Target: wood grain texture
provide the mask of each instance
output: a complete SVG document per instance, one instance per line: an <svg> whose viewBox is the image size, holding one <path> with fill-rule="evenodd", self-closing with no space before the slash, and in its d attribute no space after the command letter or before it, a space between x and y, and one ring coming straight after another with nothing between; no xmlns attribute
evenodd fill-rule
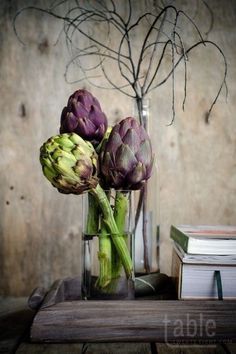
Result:
<svg viewBox="0 0 236 354"><path fill-rule="evenodd" d="M31 344L32 343L23 342L19 347L16 352L18 354L40 354L44 353L49 354L78 354L83 354L82 347L83 349L83 344L54 344L35 344L37 343Z"/></svg>
<svg viewBox="0 0 236 354"><path fill-rule="evenodd" d="M200 345L182 344L171 344L157 343L156 345L158 354L210 354L228 354L227 351L226 351L228 347L226 347L226 350L219 344L215 343L211 345L206 345L202 344ZM228 352L233 354L235 352Z"/></svg>
<svg viewBox="0 0 236 354"><path fill-rule="evenodd" d="M15 14L20 8L30 5L35 5L35 1L25 0L19 0L12 2L2 0L0 6L0 33L6 33L1 37L0 80L2 88L0 98L1 115L0 126L0 147L1 155L0 168L1 172L0 177L0 266L1 270L0 285L0 295L28 296L35 287L40 286L48 288L54 280L63 277L80 274L81 206L80 196L66 196L57 192L43 176L39 160L39 149L43 142L51 136L57 134L59 130L60 115L70 93L74 91L77 85L66 85L63 75L65 65L68 59L67 51L63 43L54 46L57 37L56 33L60 32L61 24L56 21L34 11L24 13L18 23L18 29L25 46L20 44L13 31L12 21ZM39 0L37 6L44 6L43 2Z"/></svg>
<svg viewBox="0 0 236 354"><path fill-rule="evenodd" d="M56 353L65 354L152 354L149 343L88 343L82 344L76 343L62 344L64 343L56 344L39 344L35 343L33 344L25 342L19 346L15 354L40 354L44 353L51 354L58 354ZM157 343L157 354L162 354L227 354L226 350L218 344L210 345L198 345L197 347L193 345L175 345L163 344ZM233 354L236 352L231 350L229 353ZM228 350L232 346L227 345Z"/></svg>
<svg viewBox="0 0 236 354"><path fill-rule="evenodd" d="M124 342L116 343L62 343L58 344L46 343L30 343L27 334L27 330L33 315L33 312L26 308L27 298L0 298L0 353L34 354L42 354L40 353L54 354L58 353L63 354L71 354L75 353L80 354L151 354L151 347L150 343L128 343ZM225 349L220 345L216 343L213 345L199 345L197 346L182 344L177 345L160 343L156 343L156 346L158 354L216 354L235 353L235 344L231 343L226 344Z"/></svg>
<svg viewBox="0 0 236 354"><path fill-rule="evenodd" d="M36 344L38 343L31 344L26 342L21 344L16 352L18 354L42 354L40 353L54 354L58 353L63 354L116 354L151 354L150 344L144 343L83 343L73 343L65 344L67 343L53 344L42 344L44 343Z"/></svg>
<svg viewBox="0 0 236 354"><path fill-rule="evenodd" d="M35 317L31 330L31 341L52 342L113 342L120 341L151 342L190 341L211 341L231 339L236 341L236 301L126 301L84 301L62 302L50 307L45 308L39 311Z"/></svg>
<svg viewBox="0 0 236 354"><path fill-rule="evenodd" d="M85 351L86 354L153 354L151 353L150 344L148 343L86 343L84 347Z"/></svg>

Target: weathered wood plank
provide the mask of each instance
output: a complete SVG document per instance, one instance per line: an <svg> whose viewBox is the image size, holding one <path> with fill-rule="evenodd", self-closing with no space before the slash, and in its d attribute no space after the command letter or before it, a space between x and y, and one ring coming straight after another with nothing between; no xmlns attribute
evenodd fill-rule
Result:
<svg viewBox="0 0 236 354"><path fill-rule="evenodd" d="M196 345L188 344L190 345L182 344L174 344L157 343L156 345L158 354L200 354L204 353L205 354L226 354L226 352L222 346L218 344L206 345Z"/></svg>
<svg viewBox="0 0 236 354"><path fill-rule="evenodd" d="M86 354L151 354L150 344L148 343L86 343L84 346L84 350Z"/></svg>
<svg viewBox="0 0 236 354"><path fill-rule="evenodd" d="M57 344L33 343L35 344L27 343L22 343L16 352L16 354L39 354L43 353L52 354L58 353L63 354L74 354L72 353L80 354L84 353L89 354L151 354L150 344L146 343L83 343L68 343L70 344L63 343Z"/></svg>
<svg viewBox="0 0 236 354"><path fill-rule="evenodd" d="M195 341L212 341L229 339L236 340L236 301L230 301L139 301L75 301L71 302L62 302L50 307L44 308L38 312L34 320L31 330L31 341L52 342L124 342L128 341L139 342L148 342Z"/></svg>
<svg viewBox="0 0 236 354"><path fill-rule="evenodd" d="M18 345L21 339L29 328L34 315L34 312L27 307L27 298L10 298L2 299L1 297L0 302L0 353L13 353Z"/></svg>
<svg viewBox="0 0 236 354"><path fill-rule="evenodd" d="M84 353L89 354L151 354L150 343L84 343L86 344L72 343L67 344L65 343L57 344L33 343L35 344L26 343L22 343L16 352L16 354L39 354L43 353L52 354L58 353L63 354L74 354L72 353L80 354ZM216 344L212 345L200 345L196 346L192 345L177 345L161 344L157 343L157 354L162 354L226 354L225 350L219 345ZM235 350L230 352L231 353L235 353Z"/></svg>
<svg viewBox="0 0 236 354"><path fill-rule="evenodd" d="M150 343L65 343L56 344L40 343L33 343L23 342L17 347L23 335L26 331L33 316L33 312L27 309L27 298L10 298L4 299L0 298L0 353L11 353L15 352L18 354L39 354L44 353L51 354L55 353L70 354L76 353L97 354L151 354ZM219 345L214 343L213 345L200 345L196 346L190 345L184 345L180 343L180 345L172 344L157 343L156 345L158 354L199 354L204 352L204 354L221 354L225 353L224 349ZM236 344L228 343L226 345L230 353L236 353Z"/></svg>
<svg viewBox="0 0 236 354"><path fill-rule="evenodd" d="M56 353L65 354L74 354L72 353L81 354L84 352L82 352L83 344L72 344L74 343L66 344L62 344L64 343L58 344L41 344L33 343L35 344L27 343L22 343L16 352L16 354L39 354L43 353L50 354L58 354Z"/></svg>

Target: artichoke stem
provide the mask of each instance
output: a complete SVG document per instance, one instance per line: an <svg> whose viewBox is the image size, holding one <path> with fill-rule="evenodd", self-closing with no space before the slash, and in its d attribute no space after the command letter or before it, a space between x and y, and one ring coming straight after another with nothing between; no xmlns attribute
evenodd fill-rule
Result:
<svg viewBox="0 0 236 354"><path fill-rule="evenodd" d="M118 228L121 237L126 241L126 236L124 232L125 226L126 217L128 209L128 194L124 192L118 191L117 190L116 194L114 210L114 218ZM120 276L121 268L122 263L118 253L117 252L115 248L113 251L112 272L112 277L116 278Z"/></svg>
<svg viewBox="0 0 236 354"><path fill-rule="evenodd" d="M110 283L111 279L111 260L112 256L111 243L112 242L109 234L108 234L106 229L104 223L102 223L101 228L101 232L99 236L99 249L98 253L99 265L99 276L96 283L96 287L103 288L104 288Z"/></svg>
<svg viewBox="0 0 236 354"><path fill-rule="evenodd" d="M88 194L88 212L86 230L86 234L89 235L96 235L98 234L99 224L99 209L98 204L96 198L94 198L94 196L90 194Z"/></svg>
<svg viewBox="0 0 236 354"><path fill-rule="evenodd" d="M89 192L96 197L97 200L103 214L103 220L112 237L112 240L121 259L123 267L124 267L127 278L133 278L133 266L129 251L125 242L124 238L119 236L119 230L116 224L110 204L104 191L98 183L96 188L90 190Z"/></svg>

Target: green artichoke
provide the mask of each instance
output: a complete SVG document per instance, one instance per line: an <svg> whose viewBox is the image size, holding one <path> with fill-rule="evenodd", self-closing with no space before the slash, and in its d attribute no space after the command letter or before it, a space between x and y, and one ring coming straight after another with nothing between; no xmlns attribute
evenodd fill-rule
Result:
<svg viewBox="0 0 236 354"><path fill-rule="evenodd" d="M84 192L96 187L98 183L97 174L97 155L91 143L84 140L81 137L74 133L66 133L52 137L46 141L40 149L40 161L42 165L43 172L45 176L60 192L65 193L81 194Z"/></svg>
<svg viewBox="0 0 236 354"><path fill-rule="evenodd" d="M113 212L106 195L104 191L98 183L97 172L97 155L92 144L84 140L75 133L65 133L50 138L40 149L40 161L42 165L44 175L60 192L65 193L81 194L87 191L94 197L99 206L103 216L103 222L111 236L114 244L120 257L128 279L133 276L133 267L128 248L124 239L117 237L119 230L114 219Z"/></svg>

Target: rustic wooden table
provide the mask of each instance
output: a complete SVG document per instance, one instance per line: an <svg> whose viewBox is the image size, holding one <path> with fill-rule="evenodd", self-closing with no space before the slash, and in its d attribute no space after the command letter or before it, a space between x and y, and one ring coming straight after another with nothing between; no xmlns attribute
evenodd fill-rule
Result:
<svg viewBox="0 0 236 354"><path fill-rule="evenodd" d="M68 354L72 353L85 354L147 354L158 353L187 354L192 353L196 354L205 353L203 354L212 353L236 353L236 345L230 342L221 343L214 343L210 345L203 344L193 345L190 344L176 345L161 343L67 343L62 344L30 343L29 336L29 329L35 313L27 307L27 298L0 298L0 353L22 353L26 354L43 353L63 353Z"/></svg>

